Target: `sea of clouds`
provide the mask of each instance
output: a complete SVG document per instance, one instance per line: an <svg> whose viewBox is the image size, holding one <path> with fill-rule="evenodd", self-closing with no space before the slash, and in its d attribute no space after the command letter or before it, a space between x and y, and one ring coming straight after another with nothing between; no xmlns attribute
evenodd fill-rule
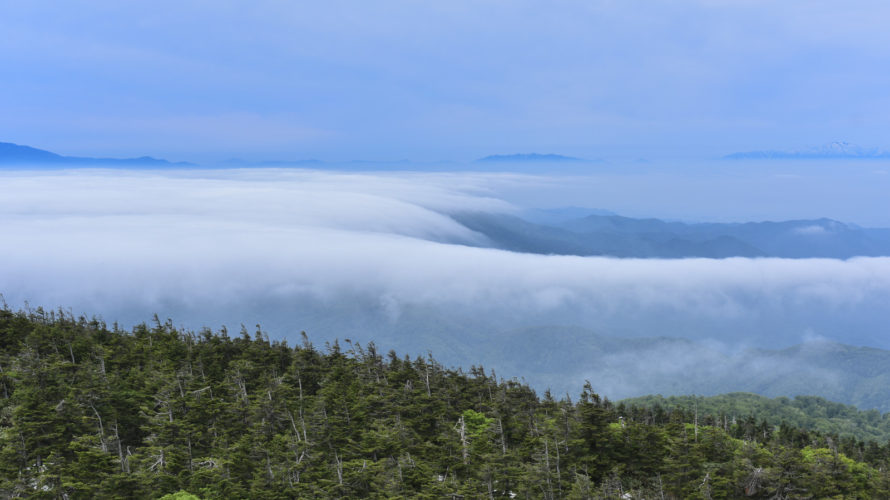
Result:
<svg viewBox="0 0 890 500"><path fill-rule="evenodd" d="M715 342L723 351L744 347L780 347L815 338L889 348L884 335L890 316L890 258L818 259L625 259L521 254L488 248L484 237L455 222L448 214L465 211L517 213L522 207L499 196L501 192L557 182L549 177L503 173L356 173L285 169L241 170L121 171L103 170L0 173L0 291L11 307L58 307L129 326L157 315L189 328L260 325L274 337L294 340L303 329L317 342L347 337L415 353L430 349L454 363L486 362L490 354L474 347L488 336L537 325L577 325L607 336L639 337L672 336Z"/></svg>

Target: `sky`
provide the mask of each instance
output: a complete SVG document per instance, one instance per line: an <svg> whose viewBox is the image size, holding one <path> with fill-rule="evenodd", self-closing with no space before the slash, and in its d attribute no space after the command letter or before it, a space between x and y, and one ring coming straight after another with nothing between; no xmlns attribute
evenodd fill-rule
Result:
<svg viewBox="0 0 890 500"><path fill-rule="evenodd" d="M712 158L740 150L801 149L843 139L863 146L890 148L886 134L890 126L890 31L886 30L890 4L879 0L830 1L816 0L555 1L502 0L419 2L405 0L300 2L278 1L120 1L21 2L2 0L0 6L0 141L31 145L71 156L153 156L171 159L210 162L236 157L252 160L285 159L465 161L491 154L521 152L559 153L587 158Z"/></svg>

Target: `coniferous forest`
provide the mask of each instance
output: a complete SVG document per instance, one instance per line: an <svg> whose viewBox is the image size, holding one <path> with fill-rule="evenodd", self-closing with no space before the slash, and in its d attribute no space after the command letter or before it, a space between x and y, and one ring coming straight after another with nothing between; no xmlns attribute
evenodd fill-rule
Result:
<svg viewBox="0 0 890 500"><path fill-rule="evenodd" d="M17 311L0 309L0 498L156 498L179 492L179 497L220 498L532 498L536 499L639 498L878 498L890 496L890 445L759 420L758 415L734 416L693 407L615 404L595 393L596 380L579 387L580 397L541 395L517 380L504 380L478 366L465 371L442 366L429 356L412 359L347 341L315 347L305 335L299 346L270 340L262 330L184 332L158 319L126 331L98 320L43 310Z"/></svg>

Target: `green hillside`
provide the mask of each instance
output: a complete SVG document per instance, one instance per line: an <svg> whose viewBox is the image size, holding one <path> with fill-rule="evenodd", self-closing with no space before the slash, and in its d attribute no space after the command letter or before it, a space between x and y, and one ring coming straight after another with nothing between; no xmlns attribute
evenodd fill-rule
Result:
<svg viewBox="0 0 890 500"><path fill-rule="evenodd" d="M184 332L159 321L124 331L95 320L42 311L16 312L0 308L0 497L57 498L238 498L566 498L877 498L890 496L890 446L783 424L777 427L757 418L725 419L687 411L614 405L585 385L578 401L541 396L517 381L496 380L482 368L450 369L427 357L413 360L345 340L319 349L305 339L299 347L269 340L263 332Z"/></svg>
<svg viewBox="0 0 890 500"><path fill-rule="evenodd" d="M810 396L797 396L792 399L785 397L770 398L750 393L732 393L706 397L698 396L671 396L666 398L660 395L626 399L620 403L627 406L638 406L650 409L660 408L668 410L682 409L687 412L698 412L700 417L706 415L721 420L725 418L732 422L752 416L757 419L765 421L774 426L785 424L793 427L864 440L882 442L890 441L890 413L882 414L876 410L862 411L853 406L832 402L820 397Z"/></svg>

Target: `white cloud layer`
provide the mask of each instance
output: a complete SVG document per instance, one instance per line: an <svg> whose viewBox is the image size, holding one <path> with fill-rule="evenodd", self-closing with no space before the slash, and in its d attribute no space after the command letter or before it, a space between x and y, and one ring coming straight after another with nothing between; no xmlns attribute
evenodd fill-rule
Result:
<svg viewBox="0 0 890 500"><path fill-rule="evenodd" d="M485 360L487 353L473 351L474 339L530 325L578 324L606 335L674 336L716 340L727 345L785 345L818 335L836 340L890 347L884 336L890 313L890 258L822 259L715 259L647 260L530 255L473 247L484 238L453 221L447 213L464 210L510 212L514 207L498 198L498 191L547 180L511 174L355 174L273 169L259 170L140 172L89 171L40 173L10 172L0 174L0 291L11 305L58 306L127 323L149 319L154 312L191 327L261 323L275 335L288 337L305 328L318 340L346 337L383 340L387 348L443 351L455 362Z"/></svg>

